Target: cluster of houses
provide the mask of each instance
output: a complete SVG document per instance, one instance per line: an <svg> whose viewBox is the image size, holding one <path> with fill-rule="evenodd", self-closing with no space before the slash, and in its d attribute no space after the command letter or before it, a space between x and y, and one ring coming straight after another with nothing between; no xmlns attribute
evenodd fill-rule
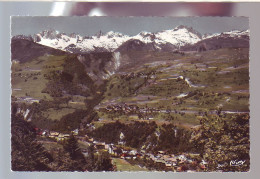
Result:
<svg viewBox="0 0 260 179"><path fill-rule="evenodd" d="M111 144L107 144L104 142L102 142L94 141L93 138L89 138L91 139L88 139L88 143L89 143L93 144L95 149L98 150L104 150L108 152L112 157L115 157L123 159L136 159L138 157L142 157L145 152L143 150L143 154L137 152L137 150L133 149L126 149L126 148L119 145Z"/></svg>
<svg viewBox="0 0 260 179"><path fill-rule="evenodd" d="M112 144L107 144L104 142L95 141L93 138L89 138L86 134L86 136L78 136L78 129L74 129L76 130L72 131L73 135L77 137L80 140L89 144L89 145L92 144L97 151L101 150L105 150L106 151L113 157L120 158L126 160L134 160L138 158L141 159L151 159L154 163L158 163L176 171L193 171L191 170L195 168L189 166L195 166L201 170L202 170L206 169L207 165L208 164L204 161L199 162L189 158L186 154L179 155L169 154L168 154L164 151L158 151L157 154L153 154L149 153L144 150L137 151L139 150L136 149L128 148L123 145L125 144L119 143L118 145ZM53 131L44 130L38 129L40 128L35 128L36 134L43 137L46 137L54 139L58 142L58 141L62 141L70 137L70 134L65 134ZM122 141L124 137L123 134L120 134L120 141ZM83 153L84 155L84 151L82 151Z"/></svg>
<svg viewBox="0 0 260 179"><path fill-rule="evenodd" d="M100 142L94 141L94 139L89 137L88 142L93 144L96 150L106 150L113 157L120 158L126 160L134 160L138 158L141 159L151 159L154 163L158 163L163 165L168 168L173 169L176 171L180 172L182 171L186 171L190 172L198 170L198 169L202 171L206 169L207 168L207 164L204 160L200 161L192 159L186 154L176 155L172 154L168 154L167 155L165 151L159 151L155 154L148 153L144 150L137 151L139 150L127 148L121 145L109 144L104 143L106 142Z"/></svg>
<svg viewBox="0 0 260 179"><path fill-rule="evenodd" d="M90 145L93 145L96 151L103 150L107 151L112 157L119 158L126 160L145 159L143 158L152 160L155 164L159 164L175 171L189 171L204 170L207 168L207 164L204 160L200 161L192 159L186 154L179 155L169 154L164 151L158 151L157 154L153 154L149 153L144 150L140 150L134 149L127 147L125 147L123 142L124 136L123 132L120 135L120 140L118 145L112 144L107 144L104 142L95 141L94 139L87 136L88 135L82 136L78 136L79 129L74 129L76 130L72 131L73 135L77 137L77 139L82 141ZM47 137L56 140L57 142L62 141L70 137L70 134L66 134L53 131L43 130L35 127L36 134L42 137ZM87 151L81 151L87 156Z"/></svg>
<svg viewBox="0 0 260 179"><path fill-rule="evenodd" d="M202 170L206 169L208 163L203 160L200 162L196 160L190 158L185 154L177 155L171 154L167 154L163 151L158 151L157 155L149 154L149 153L147 154L151 160L152 160L156 163L160 163L166 166L167 167L174 168L175 171L180 171L178 172L185 171L191 171L191 172L197 168L198 169Z"/></svg>
<svg viewBox="0 0 260 179"><path fill-rule="evenodd" d="M128 105L124 103L123 104L119 104L111 105L106 106L105 111L108 112L121 112L127 114L131 114L138 113L139 111L139 107L136 105Z"/></svg>
<svg viewBox="0 0 260 179"><path fill-rule="evenodd" d="M122 104L118 104L105 106L107 107L103 109L106 111L105 112L111 113L118 112L122 114L130 115L133 114L139 114L137 115L141 118L144 118L144 114L148 115L149 114L153 113L154 112L158 112L160 111L154 108L144 107L146 108L140 108L136 105L128 105L125 103Z"/></svg>
<svg viewBox="0 0 260 179"><path fill-rule="evenodd" d="M153 72L147 73L142 72L134 73L134 72L126 74L123 74L122 73L121 78L130 79L136 78L137 77L146 78L150 77L148 78L155 78L156 71L151 71Z"/></svg>
<svg viewBox="0 0 260 179"><path fill-rule="evenodd" d="M71 136L69 135L71 134L66 134L54 131L44 130L37 128L35 128L36 134L39 136L43 137L47 137L53 139L57 141L63 141ZM74 129L76 130L72 131L72 134L75 136L79 135L78 134L78 129Z"/></svg>

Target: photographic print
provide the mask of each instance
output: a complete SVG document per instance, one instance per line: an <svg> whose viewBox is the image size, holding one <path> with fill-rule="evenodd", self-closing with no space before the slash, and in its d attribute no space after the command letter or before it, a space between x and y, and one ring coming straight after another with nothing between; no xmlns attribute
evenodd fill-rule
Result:
<svg viewBox="0 0 260 179"><path fill-rule="evenodd" d="M249 19L245 17L42 17L18 16L11 19L11 84L12 88L11 103L11 170L16 171L75 171L86 172L109 171L115 172L128 171L133 172L140 171L151 172L156 171L179 172L248 172L250 168L250 152L249 121L250 117L249 98Z"/></svg>

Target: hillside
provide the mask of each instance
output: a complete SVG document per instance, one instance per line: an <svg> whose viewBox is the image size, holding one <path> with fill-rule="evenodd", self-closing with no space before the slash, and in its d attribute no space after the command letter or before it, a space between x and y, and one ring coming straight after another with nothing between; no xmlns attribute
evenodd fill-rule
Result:
<svg viewBox="0 0 260 179"><path fill-rule="evenodd" d="M223 48L248 48L249 46L249 36L248 31L243 31L245 32L234 32L233 34L231 33L225 32L227 33L218 34L206 37L200 41L194 44L185 46L182 48L180 49L184 50L201 51L209 50L213 50Z"/></svg>
<svg viewBox="0 0 260 179"><path fill-rule="evenodd" d="M198 125L199 121L196 116L205 113L214 113L215 110L221 108L221 110L231 113L248 112L249 89L248 48L224 48L216 50L211 50L203 52L162 52L131 49L125 51L112 53L107 52L84 54L67 54L61 51L42 46L26 40L20 40L19 43L28 44L33 44L41 49L38 54L28 52L31 56L26 56L29 60L24 60L20 63L15 61L12 66L12 95L16 100L21 102L26 101L30 103L40 101L49 103L56 100L56 102L49 107L45 107L42 118L58 120L64 116L74 113L77 109L88 110L88 107L95 108L102 121L95 122L95 126L111 120L111 116L115 115L114 119L131 121L151 119L159 124L170 123L168 113L171 113L171 118L181 126L190 126ZM115 108L116 105L121 111L123 107L135 106L138 110L132 111L130 116L124 112L119 115L108 112L108 108ZM59 115L55 114L55 111L59 111ZM20 46L21 50L26 46ZM19 51L18 46L15 50ZM16 44L17 40L12 42Z"/></svg>
<svg viewBox="0 0 260 179"><path fill-rule="evenodd" d="M11 43L11 59L19 62L22 63L29 61L38 57L42 56L46 54L57 55L63 55L67 54L66 52L58 50L53 48L38 44L30 40L26 39L12 38Z"/></svg>
<svg viewBox="0 0 260 179"><path fill-rule="evenodd" d="M220 108L228 113L239 112L248 112L249 89L248 52L247 48L229 48L197 53L189 53L182 55L171 53L152 53L153 61L146 61L144 57L150 52L136 53L134 55L128 54L129 58L133 57L143 62L136 65L128 66L128 70L120 70L120 73L111 77L107 85L107 90L105 93L105 98L97 108L101 111L102 122L111 120L112 113L108 111L120 110L115 115L114 119L131 121L140 120L140 116L144 116L144 119L152 119L147 121L163 122L167 123L167 112L172 115L174 123L193 125L199 124L199 120L195 117L205 112L209 113L213 113ZM130 109L131 105L138 107L138 111ZM126 107L129 108L130 115L122 109Z"/></svg>
<svg viewBox="0 0 260 179"><path fill-rule="evenodd" d="M48 170L64 170L56 164L62 160L59 151L70 151L70 147L74 147L84 164L84 168L93 171L139 170L162 171L216 171L218 166L215 161L224 164L238 158L245 161L245 165L238 168L233 167L221 169L223 171L249 171L249 96L249 39L248 32L230 32L204 37L191 28L181 26L177 28L156 33L142 32L136 36L130 38L118 33L98 34L94 37L86 37L82 38L75 34L68 35L47 31L32 37L19 36L12 39L12 71L11 75L12 93L12 116L14 123L24 122L22 126L31 125L29 132L33 134L32 143L41 143L43 153L46 149L54 159L55 167L50 160L45 164ZM98 46L85 46L84 44L96 38ZM67 153L64 160L70 159L75 161L73 152ZM76 171L71 164L66 170ZM83 171L80 165L76 165L77 170ZM169 34L173 38L166 40ZM19 147L15 145L15 153ZM21 158L26 158L25 152ZM27 151L27 146L22 148ZM118 39L111 43L114 38Z"/></svg>

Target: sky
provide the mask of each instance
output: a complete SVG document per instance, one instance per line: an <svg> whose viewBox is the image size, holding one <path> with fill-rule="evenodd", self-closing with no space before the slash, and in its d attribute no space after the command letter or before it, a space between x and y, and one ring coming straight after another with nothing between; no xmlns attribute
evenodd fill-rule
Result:
<svg viewBox="0 0 260 179"><path fill-rule="evenodd" d="M173 29L179 25L183 25L191 27L196 30L202 34L209 33L219 33L232 30L245 30L249 29L249 19L245 17L101 17L73 16L62 17L34 16L36 17L28 16L14 16L11 20L11 35L31 35L36 34L44 30L56 30L67 34L74 33L79 34L83 36L91 36L95 34L101 30L101 31L105 33L111 31L120 32L124 34L131 35L135 35L142 31L153 32L157 32L159 31Z"/></svg>

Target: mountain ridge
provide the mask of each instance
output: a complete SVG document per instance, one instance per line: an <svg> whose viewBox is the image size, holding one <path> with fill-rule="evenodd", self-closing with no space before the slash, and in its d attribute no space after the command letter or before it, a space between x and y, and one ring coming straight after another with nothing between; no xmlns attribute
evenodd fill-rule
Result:
<svg viewBox="0 0 260 179"><path fill-rule="evenodd" d="M191 27L181 25L173 29L160 31L155 33L143 31L133 36L126 35L122 33L118 32L110 31L106 33L99 31L96 35L90 36L81 36L74 33L68 35L54 30L46 30L34 35L30 36L26 36L22 35L15 36L12 38L20 38L30 40L39 44L57 49L71 53L78 53L101 52L112 52L116 51L125 50L123 47L130 43L134 41L140 41L140 43L143 43L144 49L148 49L154 51L169 51L182 49L187 50L190 50L185 46L189 47L202 41L209 40L218 38L228 38L239 39L245 36L249 36L249 30L241 31L235 30L227 32L218 33L210 35L203 35ZM194 47L190 49L194 49Z"/></svg>

